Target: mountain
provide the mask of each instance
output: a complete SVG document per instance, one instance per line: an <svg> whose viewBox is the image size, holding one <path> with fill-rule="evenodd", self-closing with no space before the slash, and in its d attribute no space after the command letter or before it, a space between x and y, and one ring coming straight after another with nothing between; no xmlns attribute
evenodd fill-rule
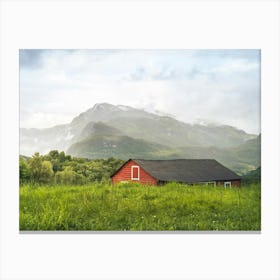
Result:
<svg viewBox="0 0 280 280"><path fill-rule="evenodd" d="M259 166L258 168L249 172L243 176L242 177L242 181L248 183L257 183L261 182L261 167Z"/></svg>
<svg viewBox="0 0 280 280"><path fill-rule="evenodd" d="M193 125L181 122L171 117L161 116L127 106L120 105L116 106L106 103L96 104L93 107L74 118L70 124L60 125L44 129L30 129L20 128L21 154L30 155L37 151L43 153L53 149L66 150L74 143L82 140L87 133L85 130L88 124L101 122L117 129L124 135L174 147L187 146L197 146L236 147L246 141L255 137L255 135L249 134L230 126L225 125L221 126Z"/></svg>
<svg viewBox="0 0 280 280"><path fill-rule="evenodd" d="M63 150L72 155L81 157L96 158L104 158L112 156L124 159L131 157L146 158L215 158L230 167L234 166L234 170L242 173L256 168L260 162L258 156L260 149L257 136L227 125L214 125L190 124L181 122L170 116L159 115L130 107L122 105L115 106L107 103L100 103L75 117L69 124L59 125L45 129L20 129L20 154L30 155L35 152L46 153L52 150Z"/></svg>
<svg viewBox="0 0 280 280"><path fill-rule="evenodd" d="M191 146L205 146L232 147L237 146L243 143L247 140L253 138L253 136L235 128L228 126L213 126L193 125L180 122L171 117L159 116L154 115L153 118L147 118L143 117L134 119L130 118L115 118L110 121L110 125L122 131L126 135L137 138L141 138L150 141L172 146L172 147Z"/></svg>
<svg viewBox="0 0 280 280"><path fill-rule="evenodd" d="M120 105L116 106L106 103L99 104L95 104L93 107L74 118L70 124L59 125L49 128L43 129L29 128L31 129L20 128L20 153L26 155L31 155L35 152L46 153L50 150L67 150L71 145L79 140L82 140L85 127L91 122L109 122L115 118L124 118L126 117L131 119L148 118L154 116L142 110L135 109L131 107Z"/></svg>
<svg viewBox="0 0 280 280"><path fill-rule="evenodd" d="M102 122L89 122L84 128L81 133L79 137L81 139L85 139L91 136L96 135L109 135L118 134L122 134L121 131Z"/></svg>
<svg viewBox="0 0 280 280"><path fill-rule="evenodd" d="M155 115L147 112L143 110L133 108L128 106L120 105L115 106L107 103L97 103L93 107L82 113L73 119L70 125L73 128L80 128L86 125L87 123L92 121L97 122L109 122L114 119L119 118L134 119L138 119L143 118L152 119Z"/></svg>
<svg viewBox="0 0 280 280"><path fill-rule="evenodd" d="M121 105L115 106L107 103L95 104L92 108L74 118L70 125L72 133L74 134L74 128L78 128L85 127L90 122L103 122L121 131L125 135L132 137L146 140L166 145L166 144L177 147L189 145L194 146L208 146L231 147L240 145L246 141L255 137L255 135L248 134L243 131L230 126L223 125L221 126L193 125L181 122L169 116L163 116L126 106Z"/></svg>
<svg viewBox="0 0 280 280"><path fill-rule="evenodd" d="M237 147L228 148L206 147L185 147L181 149L178 153L186 158L213 158L217 160L229 168L235 171L239 174L244 174L260 166L261 162L261 137L260 135L255 138L248 140L242 144Z"/></svg>
<svg viewBox="0 0 280 280"><path fill-rule="evenodd" d="M98 134L87 138L70 146L70 147L67 151L68 154L79 157L83 157L95 159L102 158L106 158L113 157L126 160L130 158L160 158L160 154L167 149L169 149L168 147L155 143L150 142L140 139L136 139L128 136L120 135L104 135Z"/></svg>

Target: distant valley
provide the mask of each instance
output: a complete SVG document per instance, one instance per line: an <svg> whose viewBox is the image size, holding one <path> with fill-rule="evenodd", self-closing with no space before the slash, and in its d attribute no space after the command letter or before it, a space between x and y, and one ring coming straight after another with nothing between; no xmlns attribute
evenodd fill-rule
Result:
<svg viewBox="0 0 280 280"><path fill-rule="evenodd" d="M92 159L114 157L122 159L134 158L153 159L198 158L214 158L241 175L260 166L261 135L249 134L242 130L226 125L204 125L183 123L169 116L162 116L127 106L120 105L116 106L106 103L93 105L95 106L75 117L70 124L60 125L45 129L33 129L20 128L20 154L29 156L36 152L43 154L47 153L51 150L62 150L73 156L90 158Z"/></svg>

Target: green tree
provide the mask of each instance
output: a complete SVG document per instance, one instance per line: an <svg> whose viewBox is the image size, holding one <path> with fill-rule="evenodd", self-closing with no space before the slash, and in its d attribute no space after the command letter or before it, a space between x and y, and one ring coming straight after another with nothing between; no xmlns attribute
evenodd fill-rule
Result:
<svg viewBox="0 0 280 280"><path fill-rule="evenodd" d="M52 163L49 161L43 161L42 164L41 169L40 182L44 183L48 183L52 181L54 174Z"/></svg>
<svg viewBox="0 0 280 280"><path fill-rule="evenodd" d="M59 156L59 152L57 150L53 150L49 152L48 155L51 159L57 159Z"/></svg>
<svg viewBox="0 0 280 280"><path fill-rule="evenodd" d="M29 170L27 162L24 159L20 158L19 163L19 171L20 183L28 181L30 178L30 170Z"/></svg>
<svg viewBox="0 0 280 280"><path fill-rule="evenodd" d="M75 172L71 166L67 166L63 171L58 171L55 176L56 180L57 183L70 184L79 184L83 183L83 181L84 177L76 172Z"/></svg>
<svg viewBox="0 0 280 280"><path fill-rule="evenodd" d="M52 181L54 173L52 163L49 161L43 160L43 155L42 157L39 153L35 153L29 161L28 164L31 176L32 181L38 183L48 183Z"/></svg>
<svg viewBox="0 0 280 280"><path fill-rule="evenodd" d="M66 157L64 151L63 151L59 153L58 157L60 162L64 162L66 159Z"/></svg>
<svg viewBox="0 0 280 280"><path fill-rule="evenodd" d="M31 177L32 181L36 182L40 182L39 181L41 174L41 170L43 158L42 157L39 153L35 153L32 157L28 162L30 173L31 173Z"/></svg>
<svg viewBox="0 0 280 280"><path fill-rule="evenodd" d="M63 152L59 153L57 150L53 150L48 153L48 154L44 156L44 159L50 161L52 164L53 172L55 173L62 170L62 164L64 159L65 158L60 156L61 154L62 153L64 154L64 152Z"/></svg>

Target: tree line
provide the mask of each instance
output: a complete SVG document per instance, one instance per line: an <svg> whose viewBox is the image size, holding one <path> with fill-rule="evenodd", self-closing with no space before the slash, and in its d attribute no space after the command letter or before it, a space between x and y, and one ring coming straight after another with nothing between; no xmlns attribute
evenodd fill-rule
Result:
<svg viewBox="0 0 280 280"><path fill-rule="evenodd" d="M20 156L19 163L19 172L20 184L24 183L41 184L85 184L93 182L108 182L111 174L113 174L124 162L123 160L112 158L91 160L83 158L76 158L59 151L54 150L45 155L41 155L37 152L31 157Z"/></svg>

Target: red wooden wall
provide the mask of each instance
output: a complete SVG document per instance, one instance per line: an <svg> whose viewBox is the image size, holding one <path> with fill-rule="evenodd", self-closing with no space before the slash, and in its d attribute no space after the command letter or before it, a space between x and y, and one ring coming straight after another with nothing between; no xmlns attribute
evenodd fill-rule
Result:
<svg viewBox="0 0 280 280"><path fill-rule="evenodd" d="M219 181L218 180L217 185L224 185L224 182L231 182L231 186L237 186L237 187L241 186L241 180L234 180L232 181L229 180L225 181Z"/></svg>
<svg viewBox="0 0 280 280"><path fill-rule="evenodd" d="M155 185L157 185L157 180L150 175L143 169L137 164L132 160L131 160L125 164L116 174L112 176L112 182L113 184L118 183L124 181L138 182L142 184ZM131 167L134 166L139 166L140 170L139 169L140 180L131 180Z"/></svg>

